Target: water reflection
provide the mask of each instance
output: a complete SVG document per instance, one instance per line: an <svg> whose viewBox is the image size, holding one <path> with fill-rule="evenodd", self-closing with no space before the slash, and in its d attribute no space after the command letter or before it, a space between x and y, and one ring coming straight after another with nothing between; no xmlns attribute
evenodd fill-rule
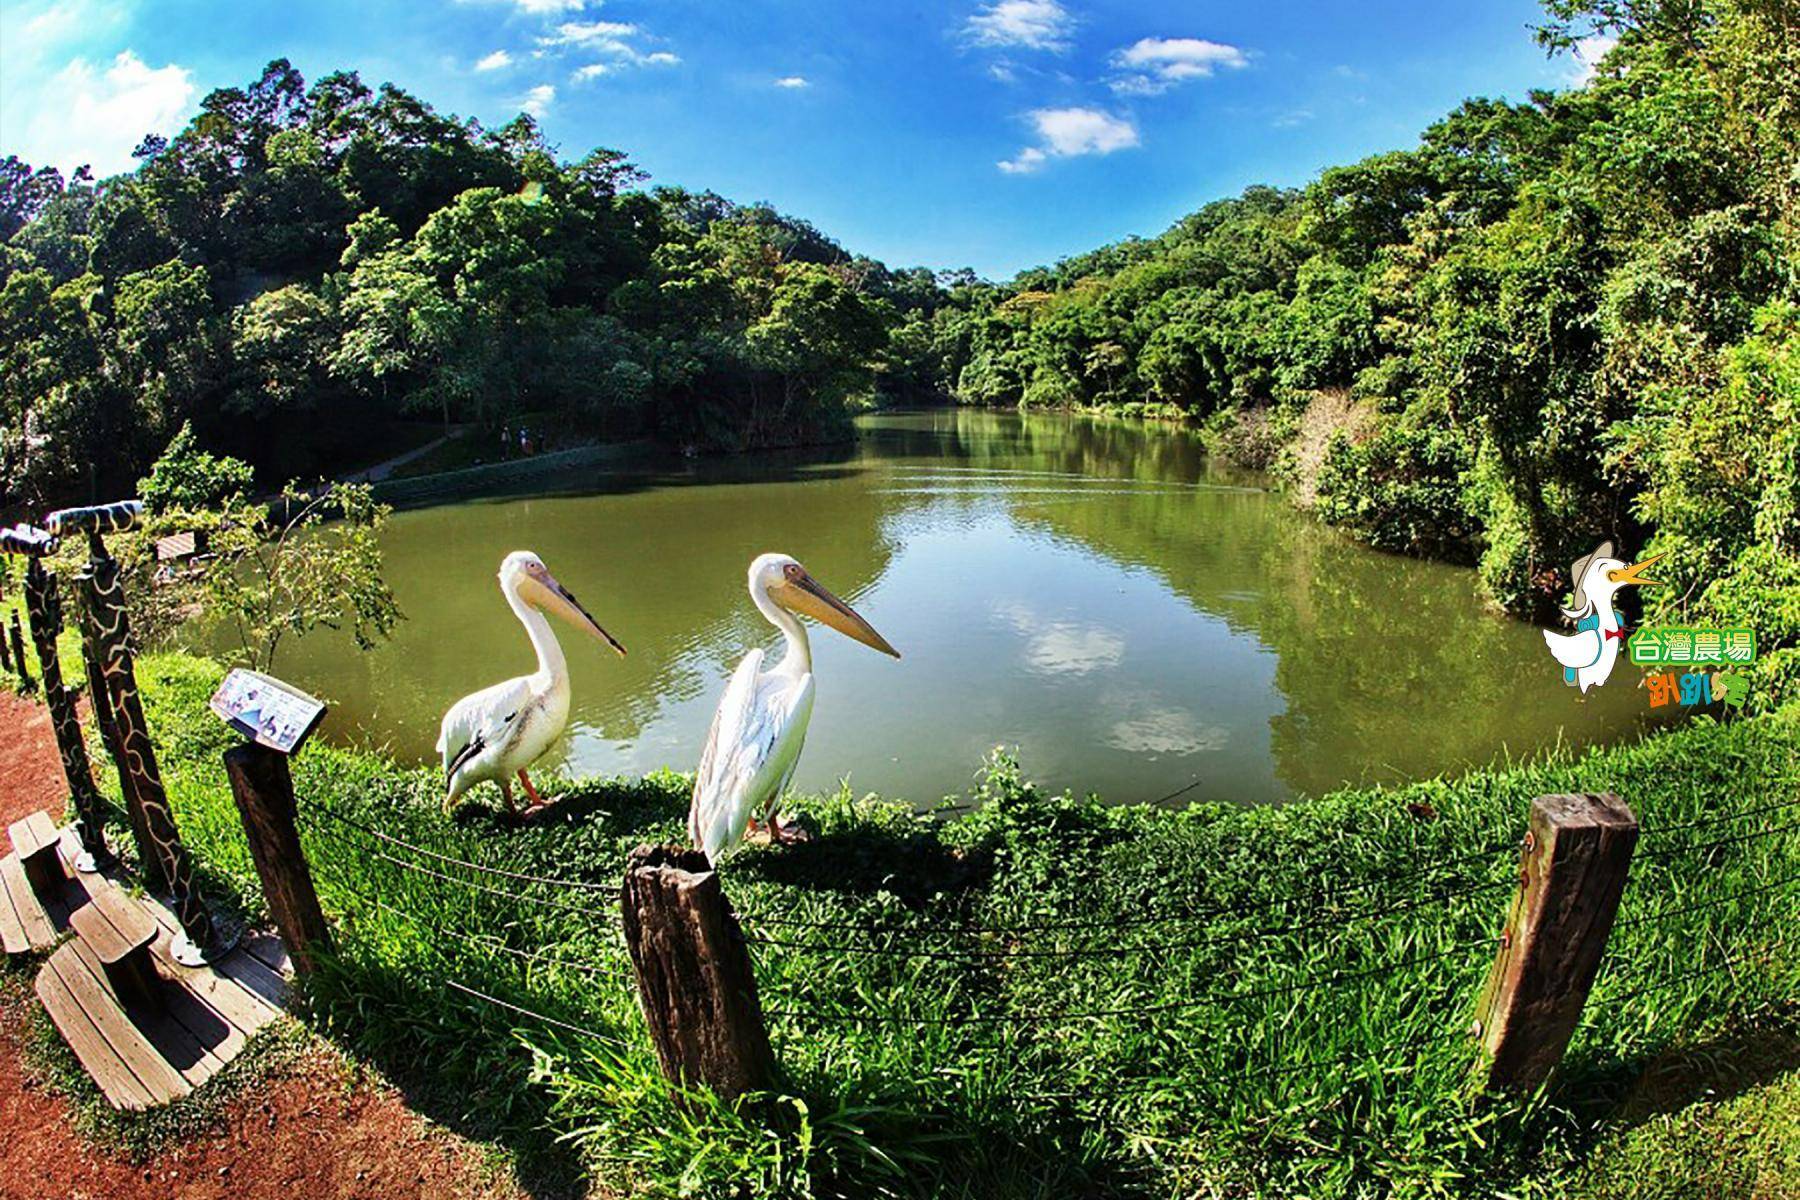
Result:
<svg viewBox="0 0 1800 1200"><path fill-rule="evenodd" d="M1123 799L1153 799L1195 783L1185 795L1264 802L1356 782L1426 776L1555 743L1609 740L1637 730L1646 703L1618 681L1581 702L1559 684L1535 631L1482 610L1470 572L1371 553L1304 518L1249 477L1214 466L1186 434L1123 422L957 411L866 418L860 443L819 454L693 462L648 458L632 470L570 475L537 496L486 499L396 515L386 542L390 574L408 619L393 642L368 654L320 637L294 646L279 671L336 701L329 732L381 741L402 757L428 758L439 714L456 696L529 667L530 648L499 597L492 573L509 549L536 549L632 651L625 661L570 642L575 708L560 762L581 773L692 767L725 676L746 647L775 640L744 596L744 567L761 550L786 549L861 610L906 656L896 664L826 632L814 638L819 700L797 784L825 788L847 773L855 786L927 802L965 787L981 755L996 744L1016 745L1034 777Z"/></svg>

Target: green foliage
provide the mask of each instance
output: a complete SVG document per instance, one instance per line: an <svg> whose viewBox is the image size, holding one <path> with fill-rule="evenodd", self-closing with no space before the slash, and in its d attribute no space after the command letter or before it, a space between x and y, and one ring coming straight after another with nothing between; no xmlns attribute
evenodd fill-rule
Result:
<svg viewBox="0 0 1800 1200"><path fill-rule="evenodd" d="M1192 213L1156 239L1134 239L1022 275L1007 286L957 289L934 313L932 346L940 384L968 403L1058 405L1135 412L1144 401L1206 423L1220 449L1245 408L1281 411L1311 391L1375 402L1375 425L1328 447L1271 456L1257 439L1244 444L1255 461L1306 462L1304 479L1289 475L1325 518L1384 548L1478 562L1487 594L1511 612L1553 620L1570 562L1606 538L1629 550L1669 551L1670 589L1648 598L1654 615L1760 612L1775 663L1800 644L1787 618L1797 545L1794 524L1793 308L1800 303L1800 195L1791 170L1800 150L1792 81L1800 77L1800 27L1790 6L1751 0L1549 0L1541 42L1561 53L1595 32L1619 41L1587 85L1518 102L1472 99L1424 131L1417 146L1329 169L1298 193L1255 188ZM1769 694L1791 694L1786 667L1770 667Z"/></svg>
<svg viewBox="0 0 1800 1200"><path fill-rule="evenodd" d="M253 471L247 464L227 456L218 456L200 449L190 423L184 422L152 467L149 475L138 482L136 494L153 514L179 508L201 509L219 506L230 500L241 499L253 484Z"/></svg>
<svg viewBox="0 0 1800 1200"><path fill-rule="evenodd" d="M372 92L355 74L332 73L310 86L282 59L248 86L211 92L190 124L171 139L146 138L136 171L100 182L6 159L0 169L0 502L44 503L123 490L182 421L274 478L364 466L357 430L408 412L503 429L528 414L538 434L760 445L838 433L848 410L877 393L919 396L937 385L912 363L941 295L933 276L854 257L811 226L770 209L677 190L633 191L644 177L612 149L561 162L526 115L493 130L443 114L391 85ZM891 338L905 316L913 338L896 349Z"/></svg>
<svg viewBox="0 0 1800 1200"><path fill-rule="evenodd" d="M212 547L219 557L204 573L199 589L206 615L235 634L244 663L258 670L272 671L280 644L289 634L300 638L318 628L348 629L359 646L368 649L403 617L381 573L380 533L391 510L374 502L370 485L341 483L310 496L289 485L273 512L245 503L228 505L213 521Z"/></svg>
<svg viewBox="0 0 1800 1200"><path fill-rule="evenodd" d="M1721 816L1800 786L1800 714L1791 711L1723 725L1704 720L1642 743L1391 790L1356 790L1288 807L1157 809L1042 792L1006 757L991 761L961 814L932 815L848 793L795 800L815 838L799 847L747 848L723 866L723 884L750 933L781 1072L775 1091L728 1106L664 1086L628 981L628 959L607 898L633 845L679 837L690 781L679 775L562 784L563 803L523 827L477 805L446 823L434 771L317 743L294 762L304 848L336 934L337 952L305 987L306 1019L396 1076L423 1112L618 1190L652 1196L1563 1196L1594 1143L1637 1119L1613 1107L1646 1069L1748 1029L1792 1037L1797 958L1782 934L1800 918L1800 895L1766 885L1789 868L1797 836L1655 832ZM1533 795L1626 789L1647 831L1584 1025L1550 1097L1474 1101L1468 1090L1467 1010L1491 961L1493 926L1517 869L1512 846ZM203 708L219 667L155 655L140 667L176 815L214 898L257 911L260 890L217 756L225 730ZM515 875L486 876L369 836L360 825L438 854ZM967 1017L1098 1009L1099 1016L967 1024ZM488 1003L451 982L589 1031L575 1033ZM846 944L940 950L929 956L846 953ZM1690 1098L1655 1072L1666 1105Z"/></svg>

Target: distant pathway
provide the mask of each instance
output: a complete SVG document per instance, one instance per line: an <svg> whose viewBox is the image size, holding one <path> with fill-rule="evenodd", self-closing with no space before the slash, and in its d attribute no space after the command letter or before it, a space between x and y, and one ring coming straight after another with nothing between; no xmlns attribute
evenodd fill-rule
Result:
<svg viewBox="0 0 1800 1200"><path fill-rule="evenodd" d="M467 430L468 426L456 426L446 433L426 444L361 471L342 477L344 482L362 482L373 483L385 480L396 470L434 451L450 441L462 437Z"/></svg>

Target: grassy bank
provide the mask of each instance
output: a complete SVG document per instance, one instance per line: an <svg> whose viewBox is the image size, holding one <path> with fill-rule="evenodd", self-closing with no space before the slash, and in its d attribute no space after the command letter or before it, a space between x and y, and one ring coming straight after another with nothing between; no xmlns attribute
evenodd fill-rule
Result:
<svg viewBox="0 0 1800 1200"><path fill-rule="evenodd" d="M744 918L785 1079L779 1095L728 1112L704 1100L687 1114L665 1096L630 990L612 890L631 846L679 836L687 789L681 776L574 783L551 820L521 828L478 806L446 822L433 773L318 744L295 761L307 852L340 935L339 952L309 989L309 1019L400 1080L427 1116L508 1146L547 1175L582 1171L653 1194L858 1195L1500 1195L1623 1194L1603 1166L1678 1154L1699 1135L1653 1124L1719 1079L1702 1071L1650 1109L1632 1108L1648 1066L1738 1059L1720 1047L1753 1044L1773 1063L1744 1088L1792 1070L1800 960L1787 931L1800 926L1800 809L1779 809L1800 787L1800 712L1723 725L1704 722L1637 746L1390 791L1355 791L1281 808L1157 810L1040 794L1004 759L993 763L968 810L926 819L901 805L837 795L799 802L818 836L805 847L747 850L724 869L726 889ZM1530 1100L1476 1103L1468 1092L1471 1011L1510 886L1526 806L1536 793L1612 788L1630 798L1646 829L1604 971L1556 1091ZM231 737L204 709L218 668L186 657L149 656L139 666L182 830L219 902L256 912L260 897L217 756ZM1794 1112L1779 1096L1761 1103L1779 1121Z"/></svg>

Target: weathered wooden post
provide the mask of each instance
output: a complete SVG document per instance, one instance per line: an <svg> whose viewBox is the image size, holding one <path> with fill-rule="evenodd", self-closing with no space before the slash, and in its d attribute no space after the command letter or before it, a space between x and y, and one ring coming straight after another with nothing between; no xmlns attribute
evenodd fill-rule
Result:
<svg viewBox="0 0 1800 1200"><path fill-rule="evenodd" d="M230 949L236 938L227 938L211 918L194 883L192 869L164 790L138 692L127 613L123 598L119 564L106 549L102 534L132 529L142 515L142 502L124 501L106 505L59 510L46 517L46 528L57 538L85 532L91 555L82 575L88 648L98 661L98 679L107 696L115 726L117 762L128 808L134 810L133 828L148 883L155 872L168 895L182 932L171 947L171 955L185 965L197 965ZM90 664L90 679L97 673Z"/></svg>
<svg viewBox="0 0 1800 1200"><path fill-rule="evenodd" d="M9 641L4 636L0 636L0 667L9 672L12 672L12 659Z"/></svg>
<svg viewBox="0 0 1800 1200"><path fill-rule="evenodd" d="M293 962L300 971L308 974L316 968L315 953L330 950L331 940L296 827L296 802L286 754L252 741L226 750L223 759L266 901Z"/></svg>
<svg viewBox="0 0 1800 1200"><path fill-rule="evenodd" d="M11 614L11 652L14 673L20 677L21 692L29 694L37 689L28 667L21 627L19 610L14 609Z"/></svg>
<svg viewBox="0 0 1800 1200"><path fill-rule="evenodd" d="M1483 1043L1485 1084L1491 1090L1518 1092L1536 1089L1557 1066L1579 1021L1611 931L1639 831L1638 820L1624 801L1611 794L1545 795L1534 800L1521 861L1520 882L1511 903L1498 952L1478 1006L1477 1032Z"/></svg>
<svg viewBox="0 0 1800 1200"><path fill-rule="evenodd" d="M752 965L738 921L705 854L697 850L645 845L634 850L628 860L621 894L624 930L644 1013L664 1076L683 1086L705 1085L726 1101L768 1087L774 1078L774 1059L757 994Z"/></svg>
<svg viewBox="0 0 1800 1200"><path fill-rule="evenodd" d="M75 863L82 872L98 871L115 861L105 841L102 801L93 779L74 698L63 683L57 645L62 626L61 601L55 577L43 567L42 558L55 548L55 540L45 531L22 525L0 532L0 553L25 556L28 561L24 590L25 605L63 771L77 816L76 826L82 849Z"/></svg>

